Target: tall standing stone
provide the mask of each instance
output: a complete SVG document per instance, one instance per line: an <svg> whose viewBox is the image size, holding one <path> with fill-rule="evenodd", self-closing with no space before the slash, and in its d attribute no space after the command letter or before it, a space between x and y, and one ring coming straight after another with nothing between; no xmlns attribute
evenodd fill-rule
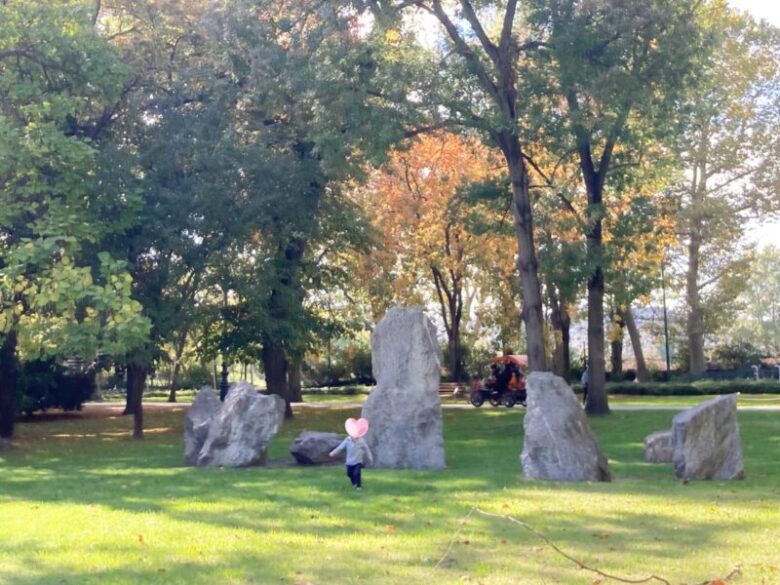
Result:
<svg viewBox="0 0 780 585"><path fill-rule="evenodd" d="M573 391L564 380L550 373L534 372L527 377L527 409L524 420L524 442L521 461L525 476L532 479L563 481L610 481L611 477L606 459L599 446L585 414Z"/></svg>
<svg viewBox="0 0 780 585"><path fill-rule="evenodd" d="M199 455L208 435L211 422L221 409L222 404L213 389L208 386L203 386L185 415L185 430L184 434L185 452L184 457L185 465L196 465Z"/></svg>
<svg viewBox="0 0 780 585"><path fill-rule="evenodd" d="M258 393L257 388L246 382L239 382L231 387L221 409L211 422L208 434L197 460L197 465L204 466L243 467L257 465L264 465L266 461L267 444L278 431L284 419L285 401L277 395L263 395Z"/></svg>
<svg viewBox="0 0 780 585"><path fill-rule="evenodd" d="M673 462L677 477L686 480L719 480L742 479L744 475L740 434L737 419L736 394L717 397L700 404L675 416L672 423L673 445Z"/></svg>
<svg viewBox="0 0 780 585"><path fill-rule="evenodd" d="M373 454L375 467L397 468L440 469L445 467L441 406L438 389L440 380L440 350L434 326L419 307L404 308L396 307L389 311L375 329L372 336L372 368L377 384L363 405L362 416L368 420L370 425L366 440Z"/></svg>

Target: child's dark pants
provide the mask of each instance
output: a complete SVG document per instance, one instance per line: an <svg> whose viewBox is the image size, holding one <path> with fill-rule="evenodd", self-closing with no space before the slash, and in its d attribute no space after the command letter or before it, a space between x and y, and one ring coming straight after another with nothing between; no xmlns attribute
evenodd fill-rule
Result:
<svg viewBox="0 0 780 585"><path fill-rule="evenodd" d="M363 467L363 463L359 463L355 465L346 465L346 475L350 478L351 482L354 487L361 487L361 470Z"/></svg>

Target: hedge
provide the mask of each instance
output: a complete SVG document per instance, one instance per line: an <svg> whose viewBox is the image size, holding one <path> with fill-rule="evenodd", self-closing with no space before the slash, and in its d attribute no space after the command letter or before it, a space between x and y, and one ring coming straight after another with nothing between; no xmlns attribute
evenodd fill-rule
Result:
<svg viewBox="0 0 780 585"><path fill-rule="evenodd" d="M738 392L745 394L780 394L780 380L743 380L715 381L699 381L690 383L676 382L665 382L661 383L655 382L642 383L630 382L607 383L607 393L612 394L651 396L686 396L730 394Z"/></svg>

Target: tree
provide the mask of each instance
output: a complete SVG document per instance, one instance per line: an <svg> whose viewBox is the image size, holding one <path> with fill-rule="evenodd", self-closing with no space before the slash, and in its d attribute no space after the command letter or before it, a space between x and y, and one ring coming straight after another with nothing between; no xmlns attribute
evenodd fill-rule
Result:
<svg viewBox="0 0 780 585"><path fill-rule="evenodd" d="M705 334L717 332L713 325L725 325L726 321L715 314L725 300L737 298L744 280L751 253L738 244L744 230L746 215L777 209L780 180L780 103L777 88L780 81L780 34L777 29L732 10L722 1L709 4L706 23L709 33L715 40L716 48L710 59L701 65L699 84L687 95L687 112L676 149L689 178L680 193L681 217L680 234L687 248L686 297L688 309L687 329L691 373L701 373L705 367Z"/></svg>
<svg viewBox="0 0 780 585"><path fill-rule="evenodd" d="M474 297L487 279L497 277L502 256L495 251L507 246L506 239L497 228L479 234L469 231L469 215L476 210L459 196L460 190L496 174L497 158L474 140L449 133L437 133L418 137L408 147L394 151L385 165L371 176L364 191L366 209L371 211L372 222L382 238L369 258L368 278L373 282L389 281L390 287L381 297L396 302L406 302L421 292L423 302L433 298L438 305L448 342L447 359L451 376L457 381L465 378L462 333L468 318L469 297ZM496 214L490 214L491 221L496 221Z"/></svg>
<svg viewBox="0 0 780 585"><path fill-rule="evenodd" d="M403 17L409 14L412 18L427 14L439 25L441 33L433 47L419 50L427 53L429 60L419 59L423 69L416 79L425 80L399 101L405 106L429 114L433 125L466 127L478 130L502 153L511 187L511 206L518 246L517 265L522 285L523 311L530 371L546 369L542 301L534 236L534 223L523 130L527 121L526 101L521 99L520 74L529 52L537 50L540 44L534 36L520 26L521 18L516 1L475 3L463 0L456 6L438 0L394 1L375 0L368 3L377 22L377 29L390 38L404 38L396 31L403 30ZM407 35L406 42L420 43Z"/></svg>
<svg viewBox="0 0 780 585"><path fill-rule="evenodd" d="M780 250L773 246L766 246L758 252L754 263L751 268L747 286L740 299L744 304L736 324L728 338L734 341L747 342L759 348L763 354L776 357L780 356Z"/></svg>
<svg viewBox="0 0 780 585"><path fill-rule="evenodd" d="M113 52L95 33L91 14L84 7L67 4L10 1L0 5L0 95L3 105L0 111L0 331L3 362L0 368L0 437L9 438L13 433L15 370L19 349L26 355L79 356L92 361L100 353L114 355L143 344L150 325L140 314L140 306L130 299L131 280L124 267L101 248L106 237L122 227L123 211L132 207L133 200L102 186L95 171L98 154L92 141L101 122L102 113L117 100L117 91L126 73ZM121 219L114 221L116 211Z"/></svg>
<svg viewBox="0 0 780 585"><path fill-rule="evenodd" d="M657 130L666 129L658 121L688 81L691 63L700 47L696 14L698 1L675 2L664 0L627 2L617 6L609 2L583 2L579 0L567 0L562 2L534 3L530 17L532 29L546 32L543 43L550 50L537 52L540 83L547 88L541 94L548 102L546 117L560 116L560 125L551 137L563 140L547 147L553 152L577 154L587 201L586 231L588 262L591 273L588 279L588 326L589 390L586 409L589 414L607 414L609 410L605 386L604 345L604 245L603 222L609 194L607 177L613 167L632 162L632 146L643 146Z"/></svg>
<svg viewBox="0 0 780 585"><path fill-rule="evenodd" d="M290 416L289 363L299 361L318 324L306 307L307 285L317 280L308 269L318 264L315 254L328 249L329 229L340 232L331 221L343 221L345 183L361 170L366 161L384 155L388 142L401 136L396 116L370 95L375 73L371 47L348 3L284 2L234 0L223 10L214 10L210 15L212 49L237 89L233 125L245 155L241 168L243 194L256 213L253 245L262 261L255 265L255 279L263 282L263 295L240 294L249 318L244 323L259 342L269 391L285 398Z"/></svg>

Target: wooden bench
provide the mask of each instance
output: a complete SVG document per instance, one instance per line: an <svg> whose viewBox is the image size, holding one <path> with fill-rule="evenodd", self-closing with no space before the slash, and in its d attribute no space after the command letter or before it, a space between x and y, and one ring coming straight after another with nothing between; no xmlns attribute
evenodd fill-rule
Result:
<svg viewBox="0 0 780 585"><path fill-rule="evenodd" d="M461 398L468 397L468 384L461 382L440 382L439 392L440 396L444 396L456 398Z"/></svg>

